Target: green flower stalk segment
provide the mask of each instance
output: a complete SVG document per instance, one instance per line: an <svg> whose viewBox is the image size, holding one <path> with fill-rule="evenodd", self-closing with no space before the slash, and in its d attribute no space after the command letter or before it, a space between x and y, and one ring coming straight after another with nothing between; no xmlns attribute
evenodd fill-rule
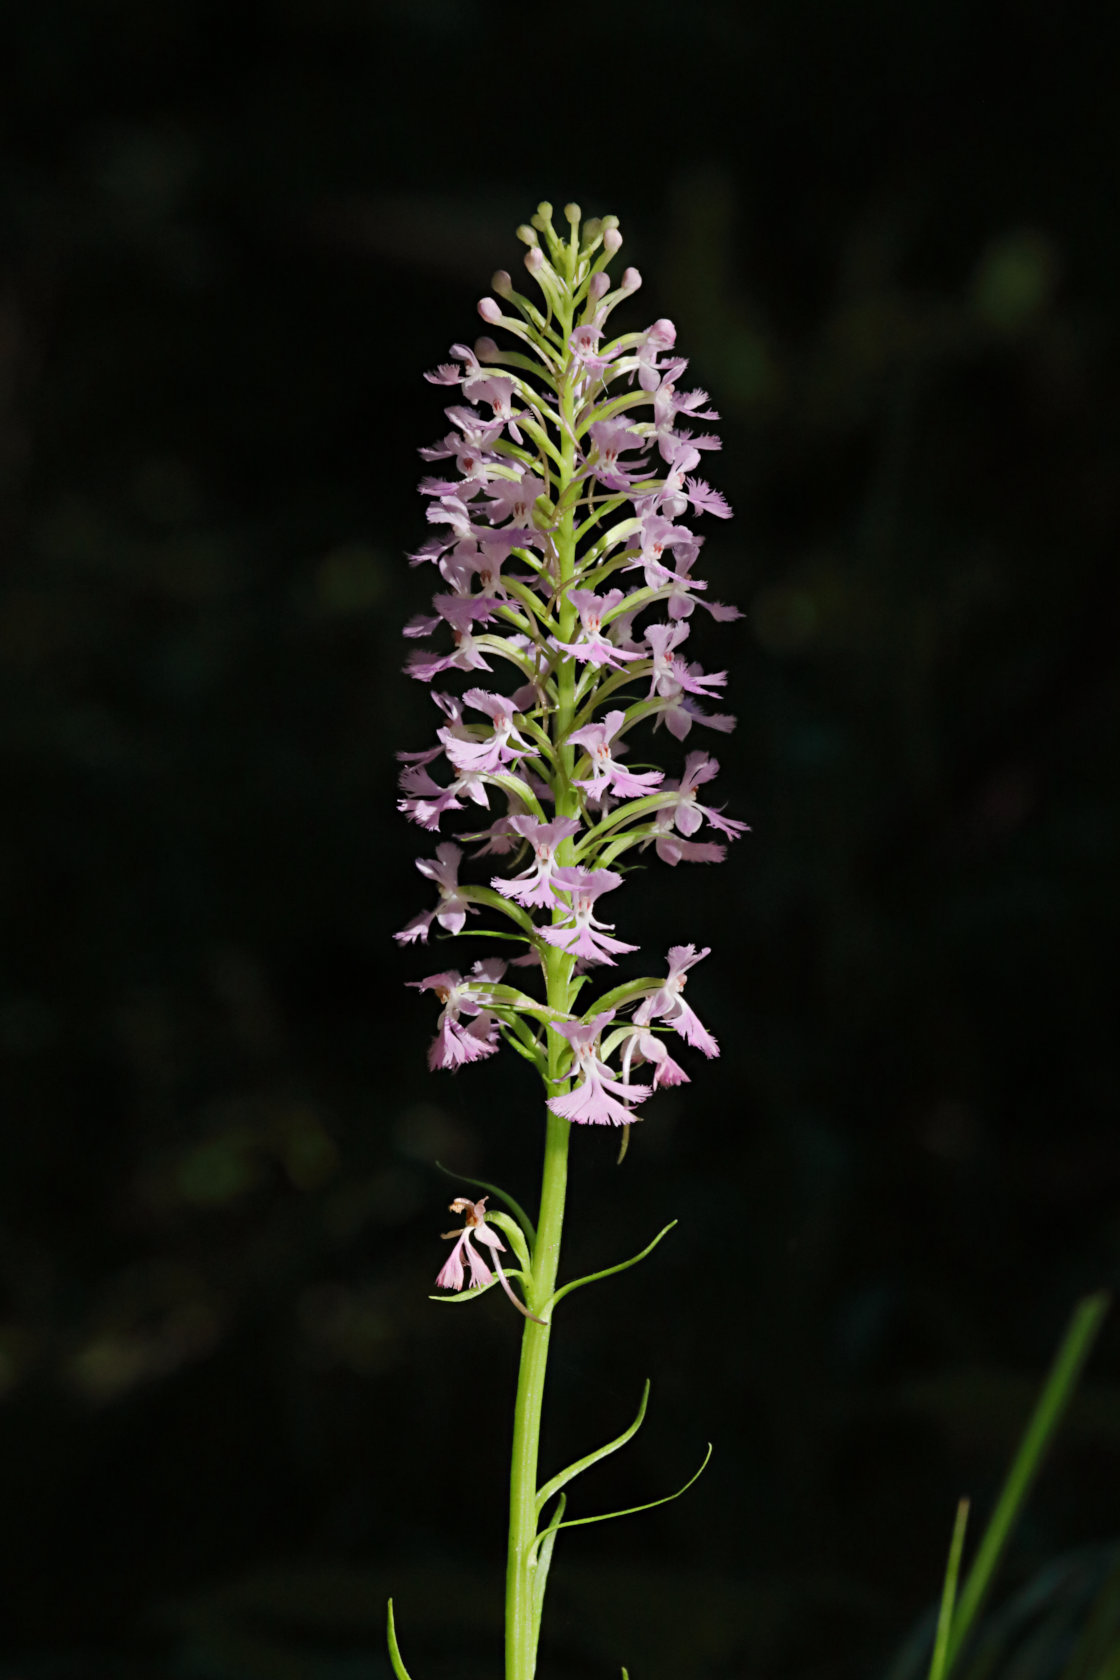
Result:
<svg viewBox="0 0 1120 1680"><path fill-rule="evenodd" d="M688 975L709 949L674 944L658 973L616 983L591 1002L583 993L593 970L614 969L639 949L609 917L627 865L652 854L666 865L717 863L747 826L708 801L719 762L690 736L731 731L735 719L715 709L727 672L705 672L686 650L696 607L722 622L740 617L739 609L711 600L695 569L704 539L693 520L730 517L730 507L696 470L720 442L704 425L719 418L704 390L681 388L686 367L670 320L610 337L611 315L642 283L632 267L613 285L607 270L622 243L615 216L583 221L578 206L565 206L566 236L556 232L548 203L519 232L539 301L522 294L503 270L477 308L484 322L511 340L452 345L450 360L425 377L455 392L444 437L420 453L434 470L421 484L432 534L409 559L437 572L432 611L405 626L416 647L405 669L430 687L439 716L434 746L402 754L400 810L429 833L456 832L416 865L437 896L395 936L403 946L474 933L505 941L511 953L408 982L440 1005L428 1066L453 1071L510 1047L537 1067L545 1086L544 1161L538 1226L460 1196L451 1206L466 1219L436 1282L462 1301L498 1283L525 1318L512 1456L506 1628L507 1680L533 1676L545 1581L558 1529L598 1518L563 1519L565 1484L638 1428L540 1485L537 1447L553 1307L575 1284L556 1286L572 1125L630 1126L657 1088L688 1083L690 1075L669 1050L675 1039L711 1058L719 1047L683 995ZM667 745L676 765L627 762L637 730ZM398 1678L405 1673L393 1632L390 1648Z"/></svg>

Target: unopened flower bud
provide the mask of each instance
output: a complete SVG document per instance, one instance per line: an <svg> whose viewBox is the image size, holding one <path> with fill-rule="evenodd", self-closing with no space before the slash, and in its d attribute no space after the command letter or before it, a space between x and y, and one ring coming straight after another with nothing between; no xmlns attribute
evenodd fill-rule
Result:
<svg viewBox="0 0 1120 1680"><path fill-rule="evenodd" d="M623 273L618 287L621 292L629 294L639 289L642 283L640 272L634 267L628 267Z"/></svg>
<svg viewBox="0 0 1120 1680"><path fill-rule="evenodd" d="M536 230L527 224L521 224L516 231L517 237L528 246L535 246L538 242L538 236Z"/></svg>
<svg viewBox="0 0 1120 1680"><path fill-rule="evenodd" d="M591 218L583 224L584 241L589 244L593 242L599 237L602 230L602 224L600 218Z"/></svg>
<svg viewBox="0 0 1120 1680"><path fill-rule="evenodd" d="M482 336L475 341L474 348L475 355L481 363L488 363L496 361L500 358L500 351L496 341L486 336Z"/></svg>
<svg viewBox="0 0 1120 1680"><path fill-rule="evenodd" d="M575 226L579 224L581 217L581 207L572 201L564 206L564 216L570 226Z"/></svg>
<svg viewBox="0 0 1120 1680"><path fill-rule="evenodd" d="M589 294L595 302L599 300L609 291L610 283L608 275L602 271L592 277L589 287Z"/></svg>
<svg viewBox="0 0 1120 1680"><path fill-rule="evenodd" d="M539 246L534 246L527 251L524 258L524 264L529 273L535 276L540 273L544 266L544 256Z"/></svg>
<svg viewBox="0 0 1120 1680"><path fill-rule="evenodd" d="M623 242L622 237L616 227L607 227L603 236L603 245L607 253L612 256L619 250Z"/></svg>
<svg viewBox="0 0 1120 1680"><path fill-rule="evenodd" d="M496 301L490 297L484 297L478 301L478 312L482 319L491 324L498 324L502 319L502 313Z"/></svg>
<svg viewBox="0 0 1120 1680"><path fill-rule="evenodd" d="M551 221L553 206L547 201L542 201L531 219L531 224L538 232L547 234L551 240L556 238Z"/></svg>
<svg viewBox="0 0 1120 1680"><path fill-rule="evenodd" d="M492 277L492 288L499 296L507 299L511 297L513 290L512 281L508 271L500 270L494 273Z"/></svg>

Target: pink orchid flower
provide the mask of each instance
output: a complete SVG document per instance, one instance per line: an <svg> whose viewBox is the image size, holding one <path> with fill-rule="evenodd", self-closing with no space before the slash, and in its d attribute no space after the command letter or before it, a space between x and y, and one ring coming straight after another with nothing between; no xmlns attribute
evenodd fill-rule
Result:
<svg viewBox="0 0 1120 1680"><path fill-rule="evenodd" d="M697 950L693 944L671 947L668 953L669 972L663 984L657 989L646 994L633 1015L634 1023L640 1027L648 1026L653 1020L663 1019L691 1045L700 1049L709 1059L719 1055L718 1043L702 1024L681 995L690 969L711 951L708 947Z"/></svg>
<svg viewBox="0 0 1120 1680"><path fill-rule="evenodd" d="M621 885L622 875L607 869L588 870L576 867L554 869L553 881L572 896L572 907L569 919L556 925L538 927L537 933L549 943L590 963L615 966L611 953L634 951L639 947L610 937L604 929L613 928L614 924L603 924L594 917L594 907L599 895Z"/></svg>
<svg viewBox="0 0 1120 1680"><path fill-rule="evenodd" d="M628 425L624 419L593 422L588 429L594 445L589 470L600 484L616 493L628 491L634 483L648 475L647 451L648 441ZM633 462L623 461L621 456L642 451L639 459Z"/></svg>
<svg viewBox="0 0 1120 1680"><path fill-rule="evenodd" d="M584 789L590 798L599 799L606 790L622 798L642 797L656 790L664 779L664 772L656 771L633 773L618 763L613 755L612 745L619 736L626 714L620 710L611 710L601 721L572 732L568 738L571 743L583 747L591 762L592 774L590 778L577 779L574 785Z"/></svg>
<svg viewBox="0 0 1120 1680"><path fill-rule="evenodd" d="M474 964L471 977L465 981L457 970L445 971L408 984L413 989L434 991L443 1006L434 1040L429 1050L428 1063L430 1070L445 1069L456 1071L459 1067L491 1055L497 1050L499 1035L496 1019L485 1007L490 998L489 989L499 981L507 966L503 961L493 959ZM473 1018L468 1026L461 1023L462 1015Z"/></svg>
<svg viewBox="0 0 1120 1680"><path fill-rule="evenodd" d="M557 870L555 850L560 841L576 834L581 826L577 818L560 818L546 824L531 816L512 815L508 820L508 827L531 843L535 858L534 864L526 871L512 878L496 877L490 882L493 888L527 908L549 908L562 903L554 883Z"/></svg>
<svg viewBox="0 0 1120 1680"><path fill-rule="evenodd" d="M673 805L675 827L686 837L695 834L705 819L712 826L733 840L748 830L748 825L740 820L725 818L718 809L699 804L696 796L700 786L714 778L719 769L719 762L703 752L695 752L688 755Z"/></svg>
<svg viewBox="0 0 1120 1680"><path fill-rule="evenodd" d="M464 1215L465 1223L462 1232L443 1233L444 1240L455 1240L455 1245L436 1278L436 1287L461 1291L465 1284L469 1289L481 1288L492 1282L494 1275L486 1258L474 1245L480 1243L488 1249L500 1284L513 1305L526 1317L538 1323L544 1322L529 1311L513 1292L498 1255L506 1250L506 1245L486 1220L486 1203L490 1197L485 1196L475 1203L465 1197L455 1198L449 1206L450 1211ZM466 1274L469 1267L469 1282Z"/></svg>
<svg viewBox="0 0 1120 1680"><path fill-rule="evenodd" d="M641 658L640 652L626 652L602 632L603 616L624 599L622 590L611 590L601 597L590 591L572 588L568 592L568 597L579 613L582 634L575 643L566 643L557 639L556 645L583 662L598 666L610 666L621 669L623 662Z"/></svg>
<svg viewBox="0 0 1120 1680"><path fill-rule="evenodd" d="M571 1043L573 1054L572 1077L580 1077L581 1082L566 1095L549 1099L548 1106L556 1113L574 1123L629 1125L636 1117L629 1105L642 1101L651 1094L651 1087L631 1084L614 1077L610 1068L600 1057L598 1046L601 1029L614 1018L614 1010L607 1010L584 1022L559 1023L553 1028Z"/></svg>
<svg viewBox="0 0 1120 1680"><path fill-rule="evenodd" d="M439 891L439 904L435 910L421 913L393 936L399 944L407 944L419 940L426 943L433 919L450 934L460 933L468 914L477 914L477 910L463 895L458 883L458 867L463 855L460 847L451 842L444 842L436 848L436 858L417 860L416 866L420 873L435 882Z"/></svg>
<svg viewBox="0 0 1120 1680"><path fill-rule="evenodd" d="M651 683L648 696L675 697L684 691L710 697L711 689L725 686L727 678L727 672L704 674L684 661L676 659L675 650L688 638L690 631L687 622L682 620L674 624L653 624L648 627L645 638L652 654L650 675Z"/></svg>
<svg viewBox="0 0 1120 1680"><path fill-rule="evenodd" d="M465 737L451 729L440 729L436 735L444 745L447 758L457 770L469 770L479 774L497 774L505 767L532 751L530 744L519 734L514 722L516 708L508 697L475 688L466 691L463 703L490 716L494 730L487 739L479 740L473 736Z"/></svg>

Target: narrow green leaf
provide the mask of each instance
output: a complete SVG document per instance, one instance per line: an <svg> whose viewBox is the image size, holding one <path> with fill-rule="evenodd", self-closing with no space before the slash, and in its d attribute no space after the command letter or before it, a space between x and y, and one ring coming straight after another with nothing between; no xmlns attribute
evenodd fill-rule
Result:
<svg viewBox="0 0 1120 1680"><path fill-rule="evenodd" d="M649 992L659 990L665 983L664 977L648 977L623 983L605 993L596 1000L595 1013L612 1008L617 1009Z"/></svg>
<svg viewBox="0 0 1120 1680"><path fill-rule="evenodd" d="M654 824L638 826L626 831L622 835L606 846L596 857L596 866L608 868L625 852L649 840L657 838L659 831Z"/></svg>
<svg viewBox="0 0 1120 1680"><path fill-rule="evenodd" d="M501 1281L495 1274L487 1283L477 1286L468 1287L453 1293L441 1295L429 1295L429 1299L439 1304L457 1305L482 1296ZM507 1280L526 1282L524 1274L517 1268L505 1272Z"/></svg>
<svg viewBox="0 0 1120 1680"><path fill-rule="evenodd" d="M516 1033L524 1045L535 1052L539 1052L543 1048L541 1042L534 1033L531 1027L515 1006L509 1006L498 1000L487 999L487 1006L503 1026Z"/></svg>
<svg viewBox="0 0 1120 1680"><path fill-rule="evenodd" d="M404 1664L400 1651L396 1635L393 1606L393 1601L391 1597L388 1601L387 1620L387 1640L391 1664L396 1680L412 1680Z"/></svg>
<svg viewBox="0 0 1120 1680"><path fill-rule="evenodd" d="M1109 1306L1109 1296L1100 1291L1078 1303L1031 1416L966 1579L953 1620L943 1674L949 1675L983 1604L1019 1514L1078 1381Z"/></svg>
<svg viewBox="0 0 1120 1680"><path fill-rule="evenodd" d="M532 1605L534 1622L539 1629L548 1574L558 1527L566 1505L566 1495L561 1493L553 1520L541 1536L539 1549L532 1565L535 1570L532 1593Z"/></svg>
<svg viewBox="0 0 1120 1680"><path fill-rule="evenodd" d="M536 1237L535 1228L520 1204L511 1196L492 1183L453 1171L437 1160L433 1163L439 1171L453 1180L480 1188L489 1194L495 1196L505 1204L526 1234L531 1247L535 1247Z"/></svg>
<svg viewBox="0 0 1120 1680"><path fill-rule="evenodd" d="M564 1296L581 1287L627 1270L648 1256L667 1234L679 1222L675 1219L668 1223L642 1251L625 1261L600 1271L569 1282L554 1293L548 1305L548 1309L554 1307Z"/></svg>
<svg viewBox="0 0 1120 1680"><path fill-rule="evenodd" d="M597 850L601 841L622 823L628 823L673 803L678 796L675 790L667 790L626 801L589 829L575 847L577 863L590 851Z"/></svg>
<svg viewBox="0 0 1120 1680"><path fill-rule="evenodd" d="M529 996L515 987L500 983L495 983L488 988L488 999L495 1000L489 1007L508 1006L511 1011L536 1015L545 1020L566 1019L566 1016L558 1016L558 1012L542 1002ZM472 926L470 930L472 934L476 931Z"/></svg>
<svg viewBox="0 0 1120 1680"><path fill-rule="evenodd" d="M944 1680L946 1669L962 1552L969 1511L969 1500L963 1497L958 1504L950 1546L936 1630L934 1647L929 1673L929 1680Z"/></svg>
<svg viewBox="0 0 1120 1680"><path fill-rule="evenodd" d="M536 941L537 928L528 913L496 891L486 887L472 885L459 888L459 896L473 903L483 904L498 911L517 924L531 941ZM496 777L492 780L504 782L511 778Z"/></svg>
<svg viewBox="0 0 1120 1680"><path fill-rule="evenodd" d="M647 1378L637 1414L629 1427L619 1436L606 1445L585 1456L554 1476L537 1494L537 1510L539 1514L548 1500L577 1475L594 1464L618 1450L632 1439L643 1422L647 1407L651 1384Z"/></svg>
<svg viewBox="0 0 1120 1680"><path fill-rule="evenodd" d="M599 684L591 700L582 711L577 712L574 728L582 728L593 719L595 713L608 698L620 689L628 685L632 680L630 672L625 671Z"/></svg>
<svg viewBox="0 0 1120 1680"><path fill-rule="evenodd" d="M492 1276L489 1282L482 1285L443 1295L429 1295L429 1300L442 1304L458 1305L481 1296L494 1287L498 1280L496 1276Z"/></svg>
<svg viewBox="0 0 1120 1680"><path fill-rule="evenodd" d="M635 612L654 602L667 598L671 592L668 586L662 586L657 588L643 587L624 595L623 599L602 613L601 621L604 625L629 612Z"/></svg>
<svg viewBox="0 0 1120 1680"><path fill-rule="evenodd" d="M575 1526L582 1526L649 1510L674 1501L687 1492L703 1472L709 1462L712 1452L712 1446L709 1442L703 1461L692 1477L680 1488L667 1496L633 1507L589 1517L565 1520L556 1525L557 1530Z"/></svg>
<svg viewBox="0 0 1120 1680"><path fill-rule="evenodd" d="M608 1061L616 1048L631 1036L632 1030L630 1024L626 1023L601 1036L601 1044L600 1053L602 1061ZM598 1013L598 1002L596 1008Z"/></svg>
<svg viewBox="0 0 1120 1680"><path fill-rule="evenodd" d="M531 943L524 934L507 932L497 929L489 929L471 926L469 930L471 937L491 937L497 939L524 944ZM432 937L434 942L440 943L462 937L461 935L443 933L437 930ZM460 836L466 840L471 836Z"/></svg>

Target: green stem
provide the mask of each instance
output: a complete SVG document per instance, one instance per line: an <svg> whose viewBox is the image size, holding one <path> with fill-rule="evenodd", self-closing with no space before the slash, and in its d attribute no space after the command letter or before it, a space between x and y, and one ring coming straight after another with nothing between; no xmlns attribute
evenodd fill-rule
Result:
<svg viewBox="0 0 1120 1680"><path fill-rule="evenodd" d="M1077 1306L1034 1409L957 1602L944 1656L943 1675L948 1676L953 1670L966 1639L980 1611L1019 1514L1074 1391L1108 1309L1109 1297L1102 1291L1083 1299Z"/></svg>
<svg viewBox="0 0 1120 1680"><path fill-rule="evenodd" d="M506 1606L506 1680L534 1680L542 1594L534 1591L537 1569L548 1566L537 1555L539 1443L551 1325L527 1320L524 1325L512 1440ZM531 1311L544 1318L556 1287L566 1194L570 1123L548 1109L539 1217L527 1303ZM575 753L568 740L575 714L575 661L566 657L556 670L557 706L552 714L555 815L578 815L578 798L571 784ZM555 532L558 561L557 616L561 640L573 641L577 615L564 590L575 574L576 539L573 512L569 505ZM573 959L553 946L542 948L548 1008L565 1015L570 1011ZM563 420L556 500L561 504L576 472L571 380L566 372L559 383L558 400ZM568 1089L562 1070L568 1060L568 1045L558 1033L548 1029L548 1092L557 1095ZM557 322L565 343L572 328L572 306L569 294L566 314ZM574 846L566 839L557 850L558 862L574 863ZM565 912L556 910L554 920L561 919Z"/></svg>
<svg viewBox="0 0 1120 1680"><path fill-rule="evenodd" d="M536 1567L535 1551L538 1523L537 1498L539 1442L551 1324L525 1320L515 1411L511 1467L510 1513L506 1613L506 1680L531 1680L535 1671L538 1623L533 1591ZM530 1309L538 1313L554 1291L559 1257L566 1187L569 1122L548 1112L540 1217L529 1299Z"/></svg>

